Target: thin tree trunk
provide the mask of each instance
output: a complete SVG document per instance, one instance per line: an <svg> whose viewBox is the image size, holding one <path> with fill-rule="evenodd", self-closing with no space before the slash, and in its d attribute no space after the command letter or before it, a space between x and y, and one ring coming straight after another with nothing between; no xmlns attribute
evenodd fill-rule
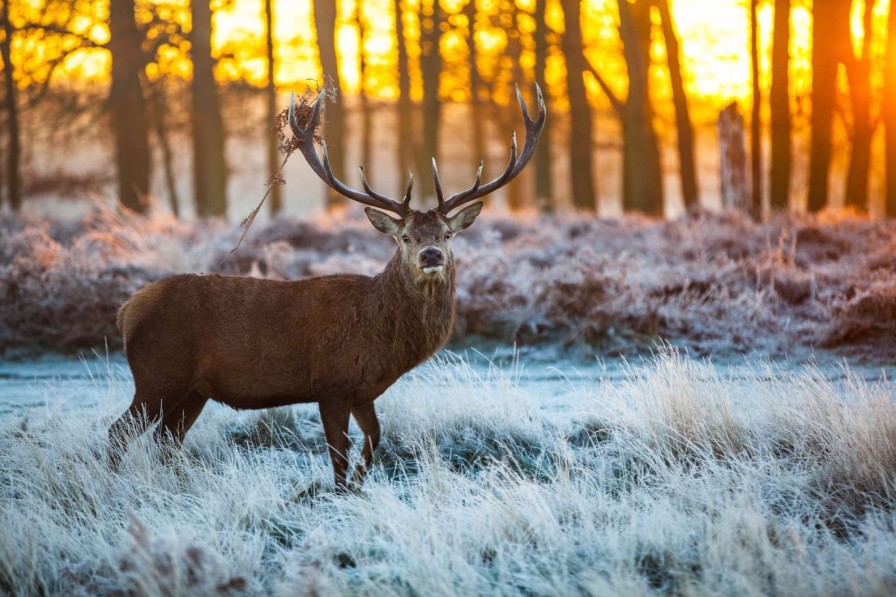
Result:
<svg viewBox="0 0 896 597"><path fill-rule="evenodd" d="M314 18L320 62L324 77L328 79L336 95L336 101L327 103L326 114L325 135L332 171L338 179L345 181L345 113L342 92L342 88L335 43L335 31L337 19L337 4L331 0L313 0ZM327 186L326 195L326 205L328 209L345 204L346 199Z"/></svg>
<svg viewBox="0 0 896 597"><path fill-rule="evenodd" d="M750 51L752 92L750 149L751 175L751 214L757 220L761 219L763 208L762 168L761 108L762 102L762 94L760 84L758 27L757 10L758 0L750 0Z"/></svg>
<svg viewBox="0 0 896 597"><path fill-rule="evenodd" d="M266 41L267 81L265 91L267 106L267 120L268 128L272 129L278 112L276 103L275 64L274 43L273 12L272 0L264 0ZM280 159L277 148L278 144L277 136L269 129L267 136L267 156L269 180L273 181L279 169ZM282 188L277 184L273 184L269 198L271 216L278 214L282 208Z"/></svg>
<svg viewBox="0 0 896 597"><path fill-rule="evenodd" d="M535 197L537 206L543 211L553 211L554 207L552 188L551 164L552 160L551 133L550 128L553 121L550 117L546 120L542 135L544 142L539 144L534 155ZM549 29L546 20L546 0L535 0L535 80L541 85L546 93L548 90L546 80Z"/></svg>
<svg viewBox="0 0 896 597"><path fill-rule="evenodd" d="M192 0L191 5L192 12L191 55L193 63L192 106L195 201L198 216L224 217L227 213L227 200L226 196L227 172L225 157L225 139L217 87L213 71L213 59L211 54L212 14L209 0Z"/></svg>
<svg viewBox="0 0 896 597"><path fill-rule="evenodd" d="M874 0L865 0L863 22L865 31L860 57L854 57L851 52L847 59L847 76L849 84L853 115L853 132L851 157L848 168L845 194L846 204L861 212L868 212L868 179L871 157L871 142L873 134L873 126L870 113L871 93L870 73L871 67L870 49L873 35L872 18Z"/></svg>
<svg viewBox="0 0 896 597"><path fill-rule="evenodd" d="M896 7L891 0L887 24L888 31L885 68L884 98L888 98L883 103L883 117L885 128L885 159L886 169L885 212L887 218L896 218L896 100L896 46Z"/></svg>
<svg viewBox="0 0 896 597"><path fill-rule="evenodd" d="M110 3L110 36L108 47L112 59L109 104L113 133L115 140L115 157L119 199L123 206L143 214L148 208L143 199L149 192L150 162L146 103L140 80L140 70L143 63L141 46L142 38L135 21L135 9L133 0L120 0Z"/></svg>
<svg viewBox="0 0 896 597"><path fill-rule="evenodd" d="M570 108L569 158L573 205L575 209L595 212L597 198L592 166L592 112L588 101L583 79L583 73L586 67L582 42L580 18L580 0L572 0L563 6L565 29L562 44L566 62L566 77Z"/></svg>
<svg viewBox="0 0 896 597"><path fill-rule="evenodd" d="M414 167L414 157L415 153L412 115L413 107L410 95L410 86L409 63L405 37L402 4L401 0L394 0L396 43L399 90L399 98L397 104L398 137L397 144L397 160L399 171L397 180L402 181L408 176L408 171ZM404 191L399 182L399 190Z"/></svg>
<svg viewBox="0 0 896 597"><path fill-rule="evenodd" d="M519 16L520 12L516 2L511 0L509 13L513 27L508 33L509 38L507 51L515 58L512 62L513 80L519 85L523 83L524 77L520 62L523 49L520 37L522 31L519 25ZM523 173L505 186L507 205L511 211L518 211L525 208L522 189L525 173ZM505 110L503 120L508 120L508 126L512 129L513 123L511 116L512 112Z"/></svg>
<svg viewBox="0 0 896 597"><path fill-rule="evenodd" d="M418 156L418 168L421 178L420 185L422 198L435 197L434 177L424 174L429 172L432 158L438 159L441 106L439 95L439 84L442 67L442 61L439 47L440 37L441 11L438 0L432 0L428 3L422 4L420 17L421 49L420 63L423 82L422 131L422 146Z"/></svg>
<svg viewBox="0 0 896 597"><path fill-rule="evenodd" d="M649 90L650 0L639 0L633 4L626 0L618 0L620 15L620 30L629 81L629 91L624 111L623 128L624 147L623 162L624 179L623 190L623 205L626 210L637 211L650 215L662 216L664 211L662 175L658 141L653 125L653 115Z"/></svg>
<svg viewBox="0 0 896 597"><path fill-rule="evenodd" d="M364 22L363 8L363 0L357 0L355 13L359 36L358 48L359 52L359 95L361 119L362 141L361 163L367 168L372 168L372 115L368 96L366 92L365 84L367 77L367 65L364 44L366 36L366 26Z"/></svg>
<svg viewBox="0 0 896 597"><path fill-rule="evenodd" d="M474 164L474 168L478 168L479 161L484 161L486 156L484 126L485 117L480 96L483 86L478 64L478 51L475 38L476 8L476 0L469 0L464 8L464 13L467 19L468 27L467 35L468 49L468 65L470 85L470 94L471 124L473 135L473 145L472 160Z"/></svg>
<svg viewBox="0 0 896 597"><path fill-rule="evenodd" d="M829 197L829 175L832 152L832 124L837 92L837 73L839 64L845 57L844 52L853 52L849 46L849 22L850 0L830 0L823 5L817 3L813 10L812 90L811 99L812 110L810 119L811 137L807 208L809 212L818 212L827 205Z"/></svg>
<svg viewBox="0 0 896 597"><path fill-rule="evenodd" d="M165 81L157 81L151 97L153 102L153 122L157 139L162 153L163 167L170 208L174 217L180 217L180 202L173 170L173 152L168 134L168 130L164 120L167 112L165 85Z"/></svg>
<svg viewBox="0 0 896 597"><path fill-rule="evenodd" d="M681 64L679 43L670 10L668 0L655 0L660 12L672 90L677 132L677 142L679 159L680 179L683 199L685 207L689 209L698 205L699 201L697 177L696 171L693 127L690 118L686 94L684 89Z"/></svg>
<svg viewBox="0 0 896 597"><path fill-rule="evenodd" d="M772 78L770 94L771 122L771 145L770 203L773 210L782 211L788 210L792 153L791 122L789 99L789 73L790 10L791 4L790 0L775 0L772 60Z"/></svg>
<svg viewBox="0 0 896 597"><path fill-rule="evenodd" d="M20 211L22 198L20 168L20 154L21 150L19 120L17 101L17 91L14 76L14 69L10 49L13 36L13 29L9 17L8 0L2 0L2 24L4 32L4 39L0 44L0 56L3 62L5 93L5 107L7 115L7 132L8 136L6 174L6 193L11 210L15 212Z"/></svg>

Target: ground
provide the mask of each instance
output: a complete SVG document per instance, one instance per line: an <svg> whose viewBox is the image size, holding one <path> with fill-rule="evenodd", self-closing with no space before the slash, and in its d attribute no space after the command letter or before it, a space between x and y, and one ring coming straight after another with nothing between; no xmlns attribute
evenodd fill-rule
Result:
<svg viewBox="0 0 896 597"><path fill-rule="evenodd" d="M129 403L134 388L108 319L126 294L147 280L178 271L244 272L285 278L347 270L375 273L393 247L355 219L310 224L282 221L254 230L235 260L222 261L237 234L218 226L143 219L100 211L91 220L72 223L3 220L0 255L0 323L6 355L0 362L0 593L21 594L626 594L894 594L896 584L896 409L891 340L893 228L888 224L789 219L760 227L737 216L699 216L666 224L639 220L515 220L488 216L455 244L459 265L458 330L449 350L404 377L376 402L385 435L366 485L355 494L335 494L320 421L312 404L251 413L214 405L203 413L181 452L158 446L147 435L135 441L115 473L107 467L106 428Z"/></svg>

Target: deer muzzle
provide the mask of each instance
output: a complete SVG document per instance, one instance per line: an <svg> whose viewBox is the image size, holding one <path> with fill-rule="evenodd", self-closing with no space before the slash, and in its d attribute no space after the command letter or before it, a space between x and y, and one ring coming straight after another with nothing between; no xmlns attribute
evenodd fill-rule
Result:
<svg viewBox="0 0 896 597"><path fill-rule="evenodd" d="M419 266L425 274L435 274L439 273L443 270L445 263L445 256L442 250L435 247L428 247L419 252Z"/></svg>

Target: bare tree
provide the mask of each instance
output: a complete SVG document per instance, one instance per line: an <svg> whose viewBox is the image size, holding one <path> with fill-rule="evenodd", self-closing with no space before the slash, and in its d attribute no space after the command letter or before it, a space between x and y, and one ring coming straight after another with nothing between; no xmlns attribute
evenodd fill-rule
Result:
<svg viewBox="0 0 896 597"><path fill-rule="evenodd" d="M551 211L554 207L552 187L551 165L552 161L551 134L552 119L548 119L545 124L545 129L542 133L545 141L538 146L534 158L535 194L536 204L544 211ZM546 0L536 0L534 9L535 25L534 39L535 43L535 78L537 82L546 85L547 62L550 31L546 19Z"/></svg>
<svg viewBox="0 0 896 597"><path fill-rule="evenodd" d="M9 16L9 0L3 0L1 17L4 36L0 43L0 56L3 62L7 139L6 156L6 193L11 210L18 211L21 207L22 196L21 191L20 156L21 151L17 91L14 73L14 69L10 51L14 32Z"/></svg>
<svg viewBox="0 0 896 597"><path fill-rule="evenodd" d="M275 61L274 44L273 13L272 0L264 0L264 8L266 39L267 81L265 88L265 94L267 106L267 120L269 127L274 127L278 111L276 103ZM280 159L277 147L278 145L277 137L270 130L267 136L267 157L269 177L271 177L272 185L269 198L271 215L275 215L282 210L282 189L273 179L276 175L280 166Z"/></svg>
<svg viewBox="0 0 896 597"><path fill-rule="evenodd" d="M773 210L787 210L789 203L789 193L792 156L791 119L789 100L789 62L790 18L791 0L775 0L772 58L772 79L770 93L771 125L771 153L770 202Z"/></svg>
<svg viewBox="0 0 896 597"><path fill-rule="evenodd" d="M476 0L469 0L463 9L467 22L467 40L468 48L467 61L469 74L470 94L470 107L472 114L473 150L472 161L476 164L485 159L484 121L485 120L483 107L480 95L483 90L483 82L480 74L478 62L479 55L475 37L475 27L477 15L476 10Z"/></svg>
<svg viewBox="0 0 896 597"><path fill-rule="evenodd" d="M170 208L174 217L180 217L180 201L177 189L173 166L174 154L169 135L169 129L166 123L166 115L168 111L167 92L165 82L160 81L150 86L150 100L152 107L152 121L155 135L162 153L162 162Z"/></svg>
<svg viewBox="0 0 896 597"><path fill-rule="evenodd" d="M135 19L135 8L133 0L121 0L110 3L110 36L108 47L112 59L110 92L108 101L115 144L115 158L117 173L119 199L125 207L141 213L145 212L148 207L143 199L149 192L150 161L146 102L141 84L140 74L144 59L142 48L143 37L137 27Z"/></svg>
<svg viewBox="0 0 896 597"><path fill-rule="evenodd" d="M592 165L592 114L583 80L583 74L587 66L583 51L580 17L580 0L570 0L563 7L565 30L562 40L562 45L566 61L566 78L570 109L569 155L573 205L577 210L596 211L596 189Z"/></svg>
<svg viewBox="0 0 896 597"><path fill-rule="evenodd" d="M609 99L621 122L623 138L623 206L628 211L636 211L651 215L662 216L664 209L662 175L658 140L653 125L653 112L650 100L649 85L650 9L651 0L636 0L633 4L626 0L617 0L620 18L620 31L629 82L628 95L624 101L615 94L600 73L590 64L590 70Z"/></svg>
<svg viewBox="0 0 896 597"><path fill-rule="evenodd" d="M763 201L762 178L762 150L761 117L762 95L760 84L759 63L759 46L757 8L758 0L750 0L750 51L752 91L750 155L751 169L751 211L754 218L758 220L762 217Z"/></svg>
<svg viewBox="0 0 896 597"><path fill-rule="evenodd" d="M699 198L695 159L694 134L688 107L687 97L684 89L679 44L668 0L655 0L660 13L673 97L676 123L681 189L685 207L690 208L699 204Z"/></svg>
<svg viewBox="0 0 896 597"><path fill-rule="evenodd" d="M887 218L896 218L896 101L892 101L896 96L896 10L891 0L888 17L887 26L888 30L885 69L884 97L889 101L883 101L883 119L885 127L885 161L886 169L885 211Z"/></svg>
<svg viewBox="0 0 896 597"><path fill-rule="evenodd" d="M422 128L422 145L418 155L418 170L421 174L420 178L421 197L435 197L435 188L433 178L421 175L428 171L432 158L438 158L439 144L438 136L441 117L441 105L439 95L439 85L442 68L442 59L440 51L441 27L442 16L439 0L432 0L420 3L420 67L423 83Z"/></svg>
<svg viewBox="0 0 896 597"><path fill-rule="evenodd" d="M824 4L816 4L813 9L812 56L811 132L810 159L807 204L808 211L817 212L827 205L829 197L829 175L832 152L832 124L837 92L837 77L838 67L847 52L851 52L849 45L849 16L851 0L829 0Z"/></svg>
<svg viewBox="0 0 896 597"><path fill-rule="evenodd" d="M211 53L211 10L209 0L192 0L191 5L192 20L191 45L191 56L193 64L192 103L194 172L195 197L198 216L225 216L227 211L226 189L227 181L227 170L224 151L225 140L217 87L213 71L213 61Z"/></svg>
<svg viewBox="0 0 896 597"><path fill-rule="evenodd" d="M860 55L856 56L850 50L846 57L846 68L851 98L853 127L852 136L852 150L847 175L845 194L846 205L863 212L868 211L868 179L871 157L871 142L874 130L874 124L871 119L871 57L870 53L873 34L872 20L874 4L874 0L864 0L863 5L863 18L864 34ZM843 26L848 26L848 20L843 21Z"/></svg>
<svg viewBox="0 0 896 597"><path fill-rule="evenodd" d="M335 41L335 32L337 20L337 3L331 0L314 0L313 7L319 57L323 74L336 97L336 101L329 104L327 108L325 131L327 145L333 171L340 180L345 179L345 113L342 94L342 87ZM345 199L335 192L328 188L326 198L326 207L331 208L345 203Z"/></svg>
<svg viewBox="0 0 896 597"><path fill-rule="evenodd" d="M361 163L366 167L372 168L372 116L369 98L366 91L367 67L366 55L364 46L366 35L366 25L364 21L363 6L363 0L356 0L355 19L359 37L358 45L359 57L359 89L360 111L362 122L362 142Z"/></svg>
<svg viewBox="0 0 896 597"><path fill-rule="evenodd" d="M398 166L399 170L397 180L404 180L414 163L415 148L413 142L413 126L412 113L413 107L410 95L409 59L407 50L404 25L404 14L401 0L394 0L393 4L395 13L395 29L399 94L398 102L396 103L398 127L398 137L396 145Z"/></svg>

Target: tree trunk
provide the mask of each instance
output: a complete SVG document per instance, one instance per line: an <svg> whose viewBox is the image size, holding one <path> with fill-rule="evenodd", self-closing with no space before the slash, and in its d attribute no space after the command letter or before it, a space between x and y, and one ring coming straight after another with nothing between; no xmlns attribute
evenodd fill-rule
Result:
<svg viewBox="0 0 896 597"><path fill-rule="evenodd" d="M791 129L791 120L789 100L789 73L790 10L791 4L790 0L775 0L772 58L772 78L770 94L771 124L771 145L770 201L772 210L783 211L788 209L792 152Z"/></svg>
<svg viewBox="0 0 896 597"><path fill-rule="evenodd" d="M751 119L751 147L750 151L751 171L751 214L757 220L762 219L763 205L762 170L761 106L762 102L762 94L760 84L759 61L759 44L757 10L758 0L750 0L750 51L752 94Z"/></svg>
<svg viewBox="0 0 896 597"><path fill-rule="evenodd" d="M153 122L156 136L162 153L163 167L170 208L174 217L180 217L180 202L176 186L176 182L173 170L173 151L171 146L165 121L165 116L167 112L167 101L164 79L155 82L155 87L152 91L151 97L153 105Z"/></svg>
<svg viewBox="0 0 896 597"><path fill-rule="evenodd" d="M637 211L650 215L662 216L664 209L662 174L658 140L653 125L653 116L649 92L650 0L639 0L633 4L626 0L618 0L620 15L620 30L629 81L629 92L625 107L622 127L624 140L623 167L624 176L623 191L623 205L626 210Z"/></svg>
<svg viewBox="0 0 896 597"><path fill-rule="evenodd" d="M882 115L885 127L885 166L886 178L885 201L885 212L887 218L896 218L896 101L893 100L896 96L896 8L891 0L887 24L888 32L885 65L885 81L883 111Z"/></svg>
<svg viewBox="0 0 896 597"><path fill-rule="evenodd" d="M323 75L328 81L336 95L336 101L327 103L325 118L326 122L324 132L332 171L339 180L345 181L345 112L343 102L341 82L335 43L335 33L337 18L336 3L331 0L314 0L313 5L314 17L320 61ZM346 199L327 186L326 193L326 205L328 209L345 204Z"/></svg>
<svg viewBox="0 0 896 597"><path fill-rule="evenodd" d="M191 56L193 64L192 103L195 201L198 215L202 217L222 217L227 215L227 201L226 197L227 171L224 149L225 140L217 87L213 72L214 62L211 54L212 14L209 0L192 0L191 5L192 20L191 45Z"/></svg>
<svg viewBox="0 0 896 597"><path fill-rule="evenodd" d="M439 84L442 67L442 63L439 45L441 37L440 33L441 11L438 0L432 0L428 3L421 4L420 22L421 48L420 64L423 82L422 131L422 146L418 156L418 170L421 179L420 184L422 199L435 197L434 178L429 174L431 167L431 160L438 158L441 105L439 95Z"/></svg>
<svg viewBox="0 0 896 597"><path fill-rule="evenodd" d="M142 61L142 37L136 26L134 0L121 0L110 3L110 36L108 47L112 58L110 95L108 101L115 144L115 158L118 182L119 199L125 207L144 214L148 207L144 200L149 191L150 161L146 104L140 79Z"/></svg>
<svg viewBox="0 0 896 597"><path fill-rule="evenodd" d="M717 125L719 138L721 193L722 205L727 208L745 211L748 209L747 198L746 157L744 123L736 102L732 102L720 114Z"/></svg>
<svg viewBox="0 0 896 597"><path fill-rule="evenodd" d="M552 188L551 159L551 134L550 129L553 119L547 119L542 134L543 142L539 144L534 155L535 197L537 206L543 211L553 211L554 207ZM549 29L545 18L546 0L535 0L535 41L535 81L540 84L545 92L549 91L546 80Z"/></svg>
<svg viewBox="0 0 896 597"><path fill-rule="evenodd" d="M518 86L524 83L524 77L519 58L522 54L523 49L520 37L522 31L519 25L519 16L520 12L516 2L512 0L508 11L513 25L508 34L508 43L507 52L515 58L512 62L512 78ZM523 172L505 186L507 205L511 211L518 211L524 208L523 183L527 173ZM507 121L507 128L513 129L512 111L505 110L502 119Z"/></svg>
<svg viewBox="0 0 896 597"><path fill-rule="evenodd" d="M278 140L272 129L278 113L276 102L275 67L273 16L272 0L264 0L265 25L266 37L267 81L265 92L267 104L267 122L268 126L267 141L267 156L269 181L273 181L279 169L281 159L278 152ZM273 184L269 198L271 216L278 214L282 208L282 188L277 184Z"/></svg>
<svg viewBox="0 0 896 597"><path fill-rule="evenodd" d="M810 213L818 212L827 205L829 197L829 175L832 152L832 122L836 99L838 66L845 57L845 52L852 52L849 42L849 24L850 0L831 0L823 5L816 4L813 10L812 79L811 105L812 109L810 120L811 136L807 208Z"/></svg>
<svg viewBox="0 0 896 597"><path fill-rule="evenodd" d="M592 115L583 80L583 73L586 67L583 49L580 20L580 0L572 0L563 6L565 29L562 45L566 61L566 77L570 108L569 158L573 205L575 209L595 212L597 198L592 166Z"/></svg>
<svg viewBox="0 0 896 597"><path fill-rule="evenodd" d="M485 117L480 96L483 86L478 66L478 51L475 38L476 8L476 0L469 0L464 8L464 13L467 19L468 27L467 35L468 49L468 63L470 90L471 125L473 134L473 146L472 159L474 169L478 167L479 163L485 160L486 155L484 127Z"/></svg>
<svg viewBox="0 0 896 597"><path fill-rule="evenodd" d="M396 147L399 172L397 180L402 181L408 176L408 171L414 167L414 157L416 153L414 142L412 113L413 109L410 94L410 84L409 63L404 30L403 13L401 0L394 0L397 60L399 89L399 98L397 104L398 138ZM405 190L399 187L399 192Z"/></svg>
<svg viewBox="0 0 896 597"><path fill-rule="evenodd" d="M6 184L6 193L11 210L15 212L20 211L22 198L20 168L20 154L21 150L18 108L17 103L17 90L14 78L14 70L10 52L13 30L9 17L9 0L2 0L2 24L4 32L4 39L0 44L0 53L3 63L5 94L5 107L7 115L7 129L8 141L7 145Z"/></svg>
<svg viewBox="0 0 896 597"><path fill-rule="evenodd" d="M847 58L847 76L849 84L853 116L852 152L848 168L845 195L845 204L861 212L868 212L868 179L871 156L871 142L873 134L873 126L870 113L871 95L870 73L871 67L870 49L873 35L872 18L874 0L865 0L863 21L865 33L860 56L856 57L851 52Z"/></svg>
<svg viewBox="0 0 896 597"><path fill-rule="evenodd" d="M355 14L359 37L358 42L359 58L359 93L362 139L361 164L366 168L372 168L372 115L368 96L366 92L365 84L367 77L367 65L364 44L366 36L366 26L364 22L363 8L363 0L357 0Z"/></svg>
<svg viewBox="0 0 896 597"><path fill-rule="evenodd" d="M677 132L677 142L679 158L680 179L684 204L688 209L698 205L699 201L696 169L693 126L690 118L686 94L684 89L680 57L679 43L669 7L668 0L655 0L660 12L672 90Z"/></svg>

